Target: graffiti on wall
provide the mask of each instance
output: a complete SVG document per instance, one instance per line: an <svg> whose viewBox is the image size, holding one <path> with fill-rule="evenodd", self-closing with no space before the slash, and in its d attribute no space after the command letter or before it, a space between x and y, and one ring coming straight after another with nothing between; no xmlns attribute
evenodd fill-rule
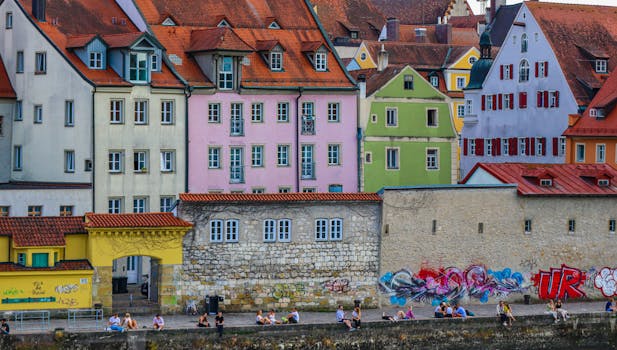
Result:
<svg viewBox="0 0 617 350"><path fill-rule="evenodd" d="M465 297L476 298L483 303L488 302L489 297L503 298L512 293L522 293L529 288L521 272L513 272L509 267L499 271L488 270L482 265L474 264L463 270L456 267L438 268L431 268L424 265L416 274L404 268L396 272L389 272L381 276L379 283L380 289L385 293L390 295L390 300L392 304L404 305L410 301L429 303L436 305L442 301L454 301Z"/></svg>
<svg viewBox="0 0 617 350"><path fill-rule="evenodd" d="M77 292L79 288L78 285L74 284L66 284L64 285L59 285L55 287L55 291L60 294L69 294L75 292Z"/></svg>
<svg viewBox="0 0 617 350"><path fill-rule="evenodd" d="M347 279L332 279L334 280L329 280L323 283L324 288L329 291L331 292L338 293L347 293L350 289L350 285L349 287L350 281Z"/></svg>
<svg viewBox="0 0 617 350"><path fill-rule="evenodd" d="M296 283L288 284L280 283L274 285L271 296L277 300L284 298L294 299L293 298L301 297L307 294L307 291L303 283Z"/></svg>
<svg viewBox="0 0 617 350"><path fill-rule="evenodd" d="M586 296L586 293L581 289L585 283L586 279L586 273L578 269L562 264L561 268L552 268L548 271L541 270L531 278L538 291L538 295L540 299L553 299L580 298Z"/></svg>
<svg viewBox="0 0 617 350"><path fill-rule="evenodd" d="M23 293L25 292L21 289L18 289L14 287L11 288L7 289L5 289L2 293L2 295L5 296L15 296Z"/></svg>
<svg viewBox="0 0 617 350"><path fill-rule="evenodd" d="M603 267L599 272L595 274L594 283L595 288L599 289L605 297L611 297L617 295L617 269L612 269L608 267Z"/></svg>

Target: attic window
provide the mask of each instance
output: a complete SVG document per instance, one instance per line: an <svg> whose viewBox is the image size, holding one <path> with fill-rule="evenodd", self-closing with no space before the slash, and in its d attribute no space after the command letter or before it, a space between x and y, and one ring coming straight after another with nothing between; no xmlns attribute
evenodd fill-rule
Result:
<svg viewBox="0 0 617 350"><path fill-rule="evenodd" d="M176 24L172 19L168 17L168 18L165 19L162 23L163 26L176 26Z"/></svg>
<svg viewBox="0 0 617 350"><path fill-rule="evenodd" d="M605 59L596 59L595 62L595 72L598 73L607 73L607 60Z"/></svg>
<svg viewBox="0 0 617 350"><path fill-rule="evenodd" d="M540 179L540 186L547 187L551 187L553 184L552 179Z"/></svg>
<svg viewBox="0 0 617 350"><path fill-rule="evenodd" d="M281 29L281 28L277 22L275 21L274 21L267 27L270 29Z"/></svg>
<svg viewBox="0 0 617 350"><path fill-rule="evenodd" d="M597 117L597 109L593 108L592 107L589 111L589 116L592 117Z"/></svg>
<svg viewBox="0 0 617 350"><path fill-rule="evenodd" d="M412 90L414 89L413 80L413 75L404 75L404 89L407 90Z"/></svg>
<svg viewBox="0 0 617 350"><path fill-rule="evenodd" d="M102 53L100 52L90 52L89 63L89 68L94 69L101 69L103 68L102 59Z"/></svg>
<svg viewBox="0 0 617 350"><path fill-rule="evenodd" d="M364 52L362 52L360 56L361 61L365 61L367 58L367 54Z"/></svg>
<svg viewBox="0 0 617 350"><path fill-rule="evenodd" d="M439 85L439 80L438 76L431 76L430 78L430 82L433 87L438 87Z"/></svg>
<svg viewBox="0 0 617 350"><path fill-rule="evenodd" d="M468 60L469 64L472 65L477 61L477 57L473 56L470 56Z"/></svg>
<svg viewBox="0 0 617 350"><path fill-rule="evenodd" d="M610 184L610 180L608 179L598 179L597 181L597 185L601 187L608 187Z"/></svg>
<svg viewBox="0 0 617 350"><path fill-rule="evenodd" d="M282 71L283 67L282 65L283 63L283 53L280 51L271 51L269 55L270 67L271 71Z"/></svg>
<svg viewBox="0 0 617 350"><path fill-rule="evenodd" d="M224 19L222 20L218 23L217 27L226 27L230 28L232 26Z"/></svg>
<svg viewBox="0 0 617 350"><path fill-rule="evenodd" d="M359 35L357 34L359 34L358 31L357 31L353 30L355 31L350 31L350 38L353 39L357 39Z"/></svg>
<svg viewBox="0 0 617 350"><path fill-rule="evenodd" d="M327 71L327 53L324 51L319 51L315 53L314 65L316 70L319 71Z"/></svg>

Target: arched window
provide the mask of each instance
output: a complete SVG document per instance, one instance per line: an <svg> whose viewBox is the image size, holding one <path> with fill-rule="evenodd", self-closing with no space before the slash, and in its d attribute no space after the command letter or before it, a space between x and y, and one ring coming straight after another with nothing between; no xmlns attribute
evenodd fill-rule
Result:
<svg viewBox="0 0 617 350"><path fill-rule="evenodd" d="M521 37L521 51L522 53L527 52L528 46L528 41L527 36L526 34L522 34Z"/></svg>
<svg viewBox="0 0 617 350"><path fill-rule="evenodd" d="M519 68L519 82L527 82L529 79L529 64L527 60L523 59L520 63Z"/></svg>

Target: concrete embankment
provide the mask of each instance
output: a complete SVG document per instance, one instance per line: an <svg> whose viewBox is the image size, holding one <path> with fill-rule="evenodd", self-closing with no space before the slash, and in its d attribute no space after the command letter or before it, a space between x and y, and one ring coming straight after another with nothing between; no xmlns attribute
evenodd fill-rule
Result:
<svg viewBox="0 0 617 350"><path fill-rule="evenodd" d="M341 324L320 324L269 326L228 327L221 339L214 329L171 329L160 332L141 330L122 333L88 332L72 333L59 331L42 334L20 334L0 337L0 349L83 349L112 350L135 349L164 349L169 350L188 349L344 349L520 349L617 349L616 318L604 313L575 314L569 321L554 324L549 315L520 316L512 327L505 327L497 322L496 318L451 319L387 322L367 322L356 332L348 332Z"/></svg>

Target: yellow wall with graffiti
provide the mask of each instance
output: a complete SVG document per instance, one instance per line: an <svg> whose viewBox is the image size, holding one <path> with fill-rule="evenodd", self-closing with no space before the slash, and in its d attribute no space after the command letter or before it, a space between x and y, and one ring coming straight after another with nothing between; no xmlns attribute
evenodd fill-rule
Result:
<svg viewBox="0 0 617 350"><path fill-rule="evenodd" d="M66 244L65 255L64 259L69 260L87 259L87 246L88 238L87 234L69 234L64 236Z"/></svg>
<svg viewBox="0 0 617 350"><path fill-rule="evenodd" d="M30 271L0 272L0 310L21 310L44 309L92 308L92 293L91 286L93 270L80 270L78 271ZM31 299L47 300L38 302Z"/></svg>

